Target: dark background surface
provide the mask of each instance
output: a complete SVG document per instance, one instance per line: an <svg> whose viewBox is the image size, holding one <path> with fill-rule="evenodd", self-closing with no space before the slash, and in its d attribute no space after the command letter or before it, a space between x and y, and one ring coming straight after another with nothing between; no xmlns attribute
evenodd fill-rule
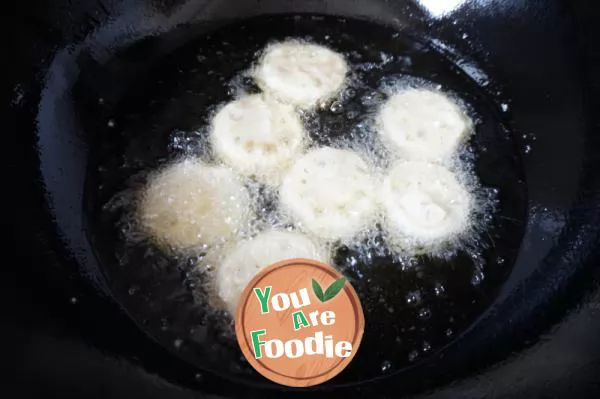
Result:
<svg viewBox="0 0 600 399"><path fill-rule="evenodd" d="M68 14L77 14L77 2L61 2L63 6L54 8L56 15L47 14L42 2L26 1L6 5L15 18L3 18L5 49L2 63L8 66L9 109L4 139L4 151L11 152L2 160L7 161L5 197L9 200L4 255L0 275L0 382L3 387L2 397L118 398L122 397L173 398L207 397L192 387L180 388L175 381L180 377L196 379L200 388L206 378L201 375L179 375L191 371L177 361L162 362L151 359L165 359L163 350L147 340L118 308L90 284L65 270L76 270L75 260L57 251L49 252L44 230L31 232L30 228L43 214L30 189L32 182L20 177L26 174L16 166L31 156L31 168L37 163L29 151L31 144L18 138L23 126L17 123L30 117L35 110L21 105L22 97L31 89L20 84L39 71L26 66L50 62L52 54L46 50L67 31L76 36L82 35L105 17L101 14L89 16L90 26L70 26ZM596 282L600 277L597 272L586 276L586 283L570 287L589 292L582 302L576 294L566 306L571 309L565 317L560 311L553 317L557 324L544 332L541 338L527 343L530 347L489 369L475 373L475 377L454 383L424 396L434 398L600 398L600 291ZM600 117L593 112L598 109L600 58L597 43L599 36L597 13L591 1L555 2L544 2L568 16L558 21L539 19L548 28L540 31L551 39L554 25L558 36L568 26L569 55L577 57L580 68L574 71L582 82L583 96L590 111L588 129L600 133ZM488 14L488 40L504 41L507 27ZM27 46L27 57L37 57L36 63L8 62L10 54L23 55L18 46ZM496 54L508 63L519 61L518 55L507 50L506 54ZM522 79L536 80L535 74L524 69ZM402 392L389 392L385 397L398 397ZM33 44L39 37L45 37L46 43ZM516 8L510 19L520 19ZM597 143L600 138L597 133L589 136ZM542 104L538 112L548 112ZM557 57L566 55L558 50Z"/></svg>
<svg viewBox="0 0 600 399"><path fill-rule="evenodd" d="M47 319L55 315L47 306L33 305L40 313L32 313L21 300L20 310L27 310L30 317L36 320L2 321L1 366L4 370L2 377L5 398L32 398L51 397L74 398L191 398L207 396L188 388L181 388L142 368L125 361L106 356L102 351L85 342L70 328L63 323ZM597 398L600 391L598 375L600 368L600 350L597 342L600 335L600 294L596 296L565 320L563 324L545 337L541 342L522 354L474 378L456 383L445 389L441 389L424 396L428 398ZM76 314L77 305L72 305L66 297L64 306ZM26 293L20 288L18 295L22 299ZM81 317L93 317L93 315L77 315ZM391 393L388 397L400 397Z"/></svg>

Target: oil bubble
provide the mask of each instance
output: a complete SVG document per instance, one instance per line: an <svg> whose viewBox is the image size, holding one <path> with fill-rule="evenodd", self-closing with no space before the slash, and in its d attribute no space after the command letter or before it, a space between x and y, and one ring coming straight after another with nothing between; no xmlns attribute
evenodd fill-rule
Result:
<svg viewBox="0 0 600 399"><path fill-rule="evenodd" d="M386 360L381 365L381 371L382 373L386 373L390 371L392 367L392 366L391 362Z"/></svg>
<svg viewBox="0 0 600 399"><path fill-rule="evenodd" d="M418 315L419 319L424 320L428 320L430 319L432 314L430 309L428 308L423 308L419 310Z"/></svg>

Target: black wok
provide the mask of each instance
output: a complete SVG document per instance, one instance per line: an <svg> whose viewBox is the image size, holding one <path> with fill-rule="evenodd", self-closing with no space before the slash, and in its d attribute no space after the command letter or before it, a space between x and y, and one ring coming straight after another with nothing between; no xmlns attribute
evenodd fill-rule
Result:
<svg viewBox="0 0 600 399"><path fill-rule="evenodd" d="M535 343L574 308L593 292L600 254L599 140L594 112L594 62L591 43L593 35L585 2L468 2L441 16L431 2L391 1L197 1L117 2L15 2L8 49L14 48L7 78L10 89L8 138L9 184L5 190L12 203L8 209L12 232L7 249L13 261L5 265L3 288L6 309L5 332L10 366L8 385L30 382L21 388L25 396L40 397L46 389L62 396L193 396L192 392L228 397L298 396L335 395L396 397L439 389L432 397L482 397L491 392L498 397L519 397L518 381L536 381L538 363L517 356ZM153 66L179 46L256 15L285 15L331 16L364 21L364 41L381 40L369 24L395 30L429 47L477 89L472 99L486 98L506 112L499 117L508 132L522 176L509 176L522 184L524 220L510 268L486 309L454 338L414 364L360 380L343 380L305 391L293 391L245 380L238 375L212 367L184 348L166 345L144 321L152 318L129 298L130 285L122 285L116 273L105 270L106 253L90 234L89 168L97 165L95 147L110 140L114 111L119 103L132 101L130 84L143 85ZM586 366L574 378L583 393L578 397L596 397L591 392L596 378L586 379L600 359L600 347L592 338L585 341ZM453 387L445 384L481 374L485 368L504 361L504 368ZM159 310L183 318L177 303L158 302ZM600 331L598 324L583 327L569 315L574 331ZM164 284L179 284L175 275L164 274ZM490 140L488 151L500 151L501 144ZM547 348L550 357L561 358L565 353ZM593 305L583 305L588 312L599 311ZM100 121L109 121L108 127L96 128Z"/></svg>

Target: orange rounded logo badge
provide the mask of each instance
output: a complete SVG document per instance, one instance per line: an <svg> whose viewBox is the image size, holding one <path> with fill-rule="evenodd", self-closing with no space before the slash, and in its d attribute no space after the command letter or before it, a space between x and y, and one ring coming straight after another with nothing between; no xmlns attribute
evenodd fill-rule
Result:
<svg viewBox="0 0 600 399"><path fill-rule="evenodd" d="M356 292L343 275L329 265L306 259L293 259L278 263L266 268L256 275L243 292L236 313L236 333L238 342L247 360L263 376L279 384L296 387L308 387L327 381L339 374L350 362L358 350L364 331L364 315Z"/></svg>

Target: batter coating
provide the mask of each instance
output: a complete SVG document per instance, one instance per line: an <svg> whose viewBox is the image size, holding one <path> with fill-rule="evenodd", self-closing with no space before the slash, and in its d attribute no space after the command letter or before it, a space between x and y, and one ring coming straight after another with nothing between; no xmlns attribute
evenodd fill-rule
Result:
<svg viewBox="0 0 600 399"><path fill-rule="evenodd" d="M303 109L309 109L315 107L319 102L326 101L337 94L343 86L349 68L343 56L323 46L295 41L288 41L268 46L254 73L255 79L262 90L273 95L280 100Z"/></svg>
<svg viewBox="0 0 600 399"><path fill-rule="evenodd" d="M306 236L299 233L280 230L270 230L248 240L237 243L234 247L227 250L224 259L216 268L215 283L217 294L231 314L235 314L236 308L241 294L247 285L260 270L277 262L290 259L301 258L315 260L326 263L330 260L327 251L317 243Z"/></svg>
<svg viewBox="0 0 600 399"><path fill-rule="evenodd" d="M414 162L400 162L393 166L383 184L381 196L385 213L385 220L384 225L393 246L409 249L416 247L432 247L438 244L448 241L468 228L471 208L471 199L468 192L461 184L454 174L441 166L424 162L412 161Z"/></svg>
<svg viewBox="0 0 600 399"><path fill-rule="evenodd" d="M177 250L193 250L205 245L213 245L219 243L232 236L246 225L251 218L250 197L246 189L233 172L226 168L209 166L195 159L188 159L168 166L151 177L141 197L139 213L141 223L156 240Z"/></svg>
<svg viewBox="0 0 600 399"><path fill-rule="evenodd" d="M261 95L248 95L228 104L217 113L212 122L211 143L216 156L226 164L240 174L253 177L261 182L274 185L279 184L282 174L288 169L292 162L303 151L305 140L305 133L303 125L299 117L293 108Z"/></svg>
<svg viewBox="0 0 600 399"><path fill-rule="evenodd" d="M368 166L359 155L351 151L324 147L309 152L294 164L284 179L280 191L280 198L283 208L289 213L300 228L321 238L332 241L350 239L370 224L373 220L377 212L376 184Z"/></svg>
<svg viewBox="0 0 600 399"><path fill-rule="evenodd" d="M470 133L472 129L472 122L464 112L448 97L438 92L422 89L403 91L392 96L382 107L379 114L380 133L385 141L400 152L403 157L412 160L421 160L434 161L446 159L454 154L460 145Z"/></svg>

